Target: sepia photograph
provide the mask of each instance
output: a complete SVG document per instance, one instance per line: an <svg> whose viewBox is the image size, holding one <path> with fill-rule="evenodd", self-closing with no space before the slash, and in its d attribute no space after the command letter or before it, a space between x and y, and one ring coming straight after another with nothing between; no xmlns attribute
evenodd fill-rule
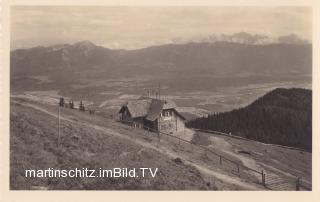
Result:
<svg viewBox="0 0 320 202"><path fill-rule="evenodd" d="M10 9L10 86L9 185L11 190L139 190L268 191L312 191L312 70L312 7L302 6L145 6L13 5Z"/></svg>

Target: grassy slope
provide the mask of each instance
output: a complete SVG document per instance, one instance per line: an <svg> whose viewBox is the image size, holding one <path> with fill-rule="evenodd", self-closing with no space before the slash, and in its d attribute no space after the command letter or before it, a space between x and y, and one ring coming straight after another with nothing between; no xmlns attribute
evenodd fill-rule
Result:
<svg viewBox="0 0 320 202"><path fill-rule="evenodd" d="M157 152L139 146L128 142L124 142L119 138L108 136L93 129L62 121L61 131L62 135L62 144L61 149L57 149L57 119L56 119L36 110L20 106L15 104L11 106L11 134L10 143L11 147L10 158L10 162L11 174L10 172L11 189L32 189L32 186L40 186L52 189L148 189L216 189L211 185L207 186L207 183L196 169L190 166L182 164L178 164ZM53 179L28 179L24 178L24 169L44 169L48 168L63 169L86 168L96 169L101 168L112 168L114 167L128 167L132 168L145 167L159 168L160 172L156 178L120 179L81 178L75 179L67 178Z"/></svg>

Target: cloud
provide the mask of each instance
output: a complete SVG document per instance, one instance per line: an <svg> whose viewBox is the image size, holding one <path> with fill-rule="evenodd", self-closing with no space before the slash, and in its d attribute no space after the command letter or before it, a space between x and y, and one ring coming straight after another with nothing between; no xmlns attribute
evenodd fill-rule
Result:
<svg viewBox="0 0 320 202"><path fill-rule="evenodd" d="M119 7L71 6L12 6L11 29L12 47L16 48L43 45L50 45L58 43L71 43L82 40L90 40L97 44L104 45L111 48L115 47L126 49L132 49L172 42L179 38L185 40L201 38L215 34L231 34L241 32L246 32L256 34L264 34L275 36L295 34L311 40L311 8L305 7L127 7L123 6Z"/></svg>

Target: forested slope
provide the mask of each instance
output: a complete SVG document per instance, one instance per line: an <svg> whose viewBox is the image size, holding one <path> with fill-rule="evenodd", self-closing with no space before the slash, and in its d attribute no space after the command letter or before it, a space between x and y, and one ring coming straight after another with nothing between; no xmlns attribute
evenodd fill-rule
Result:
<svg viewBox="0 0 320 202"><path fill-rule="evenodd" d="M259 141L301 148L311 151L312 147L312 91L304 89L287 89L279 88L270 92L258 99L248 106L227 112L219 113L215 113L207 117L197 118L192 120L187 123L188 127L213 130L229 133L230 132L234 135L240 136Z"/></svg>

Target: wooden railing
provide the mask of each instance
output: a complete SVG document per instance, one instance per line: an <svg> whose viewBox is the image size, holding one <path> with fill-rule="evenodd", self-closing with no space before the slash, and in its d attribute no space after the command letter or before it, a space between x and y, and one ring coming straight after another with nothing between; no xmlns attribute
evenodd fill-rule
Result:
<svg viewBox="0 0 320 202"><path fill-rule="evenodd" d="M261 174L261 183L266 187L270 189L282 190L286 190L291 189L292 186L295 186L297 191L302 190L312 190L312 185L308 182L297 176L293 177L289 180L284 180L280 178L266 178L266 174L263 170L260 172L254 169L247 167L244 166L246 169L256 173ZM211 134L220 135L243 140L248 141L252 141L256 142L256 141L238 136L236 136L222 132L209 130L201 129L189 128L195 131L203 132ZM290 149L307 152L308 151L299 148L291 147L280 145L269 144L267 145L272 145L284 148Z"/></svg>
<svg viewBox="0 0 320 202"><path fill-rule="evenodd" d="M231 137L237 139L248 141L259 142L259 141L251 139L246 138L239 136L234 135L225 133L223 132L210 130L194 128L188 127L191 129L195 131L203 132L208 133L219 135ZM295 150L306 152L308 152L307 150L300 148L287 146L276 144L272 144L260 142L261 143L268 145L271 145L284 148Z"/></svg>
<svg viewBox="0 0 320 202"><path fill-rule="evenodd" d="M277 190L294 190L294 185L296 190L311 190L312 188L311 184L305 181L298 177L294 177L290 180L286 180L279 178L274 179L279 183L279 185L275 186L271 186L273 179L267 178L267 173L263 170L257 170L244 165L216 152L209 148L204 146L195 144L194 142L183 139L177 136L160 131L158 131L152 128L145 126L140 123L135 122L131 121L127 121L119 120L122 122L132 126L139 125L149 132L156 133L160 139L162 135L179 141L179 143L182 142L192 146L192 148L197 148L202 150L206 153L204 155L211 154L219 158L219 164L222 165L226 162L233 165L236 168L235 171L240 174L240 170L246 170L255 174L260 175L260 179L259 183L263 186L268 189ZM249 141L254 141L249 139L248 139L216 131L209 131L201 129L192 129L200 132L212 133L226 136L238 139L241 139Z"/></svg>
<svg viewBox="0 0 320 202"><path fill-rule="evenodd" d="M205 154L209 153L216 156L219 160L219 164L221 165L225 164L222 162L227 162L233 164L236 169L235 170L238 174L240 171L240 169L245 170L252 172L261 176L260 181L261 184L266 187L266 174L262 169L261 171L248 167L233 160L221 154L219 154L211 149L208 148L204 146L195 144L191 141L186 140L176 136L156 130L152 128L145 126L141 126L145 129L150 132L156 133L160 139L161 134L162 135L167 136L165 137L176 139L187 144L191 145L192 147L204 150ZM122 122L132 126L137 125L141 125L141 123L136 123L138 122L119 120Z"/></svg>

